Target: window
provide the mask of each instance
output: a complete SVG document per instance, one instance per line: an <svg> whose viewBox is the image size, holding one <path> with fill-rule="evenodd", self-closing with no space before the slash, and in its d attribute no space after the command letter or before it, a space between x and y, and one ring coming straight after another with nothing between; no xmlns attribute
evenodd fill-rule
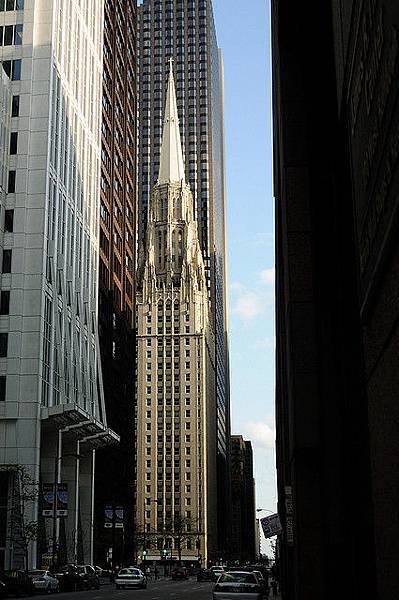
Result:
<svg viewBox="0 0 399 600"><path fill-rule="evenodd" d="M16 81L21 79L21 59L11 61L11 60L2 61L3 69L8 76L12 81Z"/></svg>
<svg viewBox="0 0 399 600"><path fill-rule="evenodd" d="M8 346L8 333L0 333L0 357L5 357L7 356Z"/></svg>
<svg viewBox="0 0 399 600"><path fill-rule="evenodd" d="M0 376L0 401L4 402L6 398L6 376L2 375L4 376Z"/></svg>
<svg viewBox="0 0 399 600"><path fill-rule="evenodd" d="M13 95L12 100L12 109L11 116L13 117L17 117L19 116L20 96L18 95Z"/></svg>
<svg viewBox="0 0 399 600"><path fill-rule="evenodd" d="M14 210L5 210L5 214L4 229L7 232L13 232L13 224L14 214Z"/></svg>
<svg viewBox="0 0 399 600"><path fill-rule="evenodd" d="M0 12L18 10L23 10L24 8L24 0L0 0Z"/></svg>
<svg viewBox="0 0 399 600"><path fill-rule="evenodd" d="M3 251L3 255L2 270L3 273L11 273L12 254L12 250L8 249Z"/></svg>
<svg viewBox="0 0 399 600"><path fill-rule="evenodd" d="M0 314L3 315L8 315L9 313L10 293L10 291L8 291L2 290L0 296Z"/></svg>
<svg viewBox="0 0 399 600"><path fill-rule="evenodd" d="M10 154L13 155L17 154L18 138L18 132L11 132L10 137Z"/></svg>
<svg viewBox="0 0 399 600"><path fill-rule="evenodd" d="M9 171L8 186L8 193L15 193L16 179L16 172L15 170L11 170Z"/></svg>

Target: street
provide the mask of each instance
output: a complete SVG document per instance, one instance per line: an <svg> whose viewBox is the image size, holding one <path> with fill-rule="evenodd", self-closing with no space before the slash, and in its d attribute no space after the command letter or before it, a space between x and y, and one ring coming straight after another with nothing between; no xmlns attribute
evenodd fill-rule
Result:
<svg viewBox="0 0 399 600"><path fill-rule="evenodd" d="M198 583L195 578L185 581L172 581L169 579L163 579L148 582L148 586L146 590L125 589L126 590L116 590L114 585L107 584L102 586L99 590L95 590L78 592L69 592L58 594L54 597L61 600L65 598L69 599L84 600L137 600L141 599L146 600L186 600L188 597L191 600L210 600L212 596L213 583L205 582ZM48 598L49 596L45 594L35 595L35 598Z"/></svg>

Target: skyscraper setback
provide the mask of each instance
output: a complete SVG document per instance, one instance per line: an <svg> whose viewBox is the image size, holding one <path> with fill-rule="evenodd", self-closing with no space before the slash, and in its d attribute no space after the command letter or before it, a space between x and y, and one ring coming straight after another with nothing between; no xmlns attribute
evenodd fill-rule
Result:
<svg viewBox="0 0 399 600"><path fill-rule="evenodd" d="M219 540L218 549L221 555L229 541L230 499L230 472L229 463L230 433L230 415L226 294L226 251L223 116L223 87L221 54L218 49L211 0L206 0L145 0L138 10L139 148L138 146L138 247L144 244L148 219L150 193L159 171L163 108L165 101L169 57L173 57L183 155L185 159L185 176L193 196L193 207L198 226L198 234L203 258L215 337L216 384L216 398L215 421L217 425L218 536Z"/></svg>

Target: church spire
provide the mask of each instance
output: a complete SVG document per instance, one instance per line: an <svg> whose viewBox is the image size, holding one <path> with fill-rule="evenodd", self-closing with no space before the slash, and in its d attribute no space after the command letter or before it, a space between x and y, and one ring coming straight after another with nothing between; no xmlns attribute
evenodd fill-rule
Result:
<svg viewBox="0 0 399 600"><path fill-rule="evenodd" d="M163 134L160 158L160 167L158 179L159 184L185 181L185 173L180 134L176 96L172 64L172 59L170 59L170 69L167 93L164 122Z"/></svg>

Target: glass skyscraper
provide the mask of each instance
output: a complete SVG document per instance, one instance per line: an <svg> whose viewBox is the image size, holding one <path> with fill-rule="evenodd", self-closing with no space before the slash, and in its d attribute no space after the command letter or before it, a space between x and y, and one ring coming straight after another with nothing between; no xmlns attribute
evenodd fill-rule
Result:
<svg viewBox="0 0 399 600"><path fill-rule="evenodd" d="M223 551L229 539L229 489L230 485L229 450L230 422L226 300L226 253L223 116L223 84L221 54L218 48L211 0L144 0L138 10L138 132L138 227L139 259L143 252L151 188L158 177L164 104L165 105L168 59L173 57L180 126L187 181L193 194L194 209L198 224L198 232L205 268L215 334L217 408L216 412L218 460L218 523L219 551Z"/></svg>

